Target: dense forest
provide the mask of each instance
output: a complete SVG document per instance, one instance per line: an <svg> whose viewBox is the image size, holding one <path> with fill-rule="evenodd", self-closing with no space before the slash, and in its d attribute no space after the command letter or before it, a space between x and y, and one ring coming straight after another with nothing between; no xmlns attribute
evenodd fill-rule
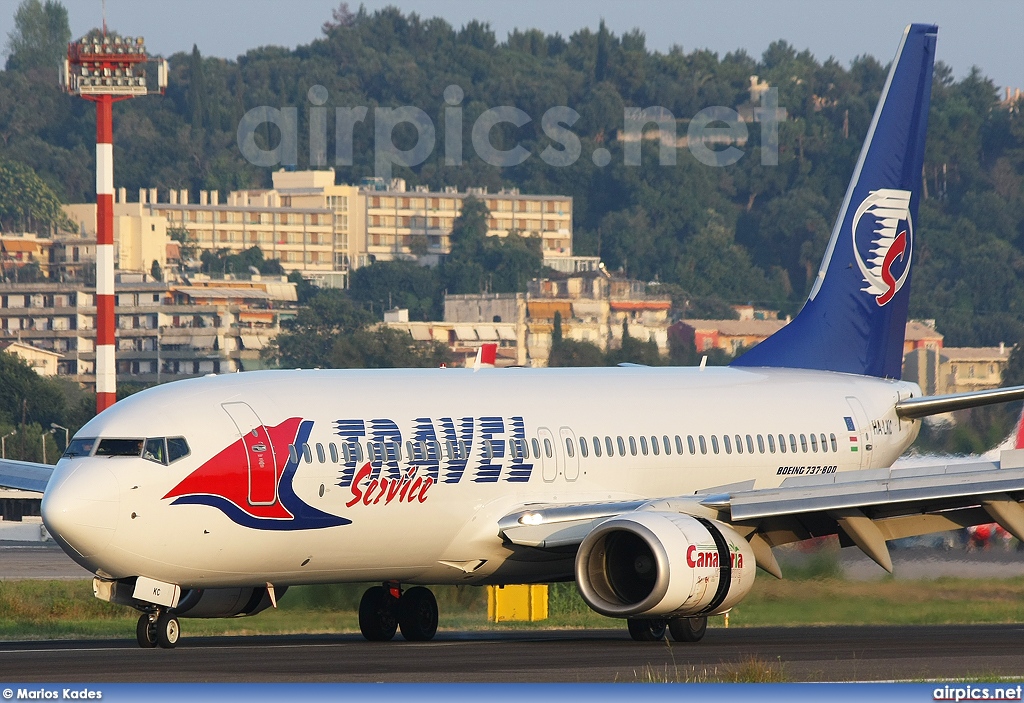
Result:
<svg viewBox="0 0 1024 703"><path fill-rule="evenodd" d="M391 8L372 13L341 6L325 22L322 35L295 49L258 47L232 61L201 56L197 50L170 55L171 75L166 96L126 101L115 108L115 186L142 188L226 189L269 186L271 168L258 168L242 159L236 133L241 117L254 106L298 107L298 168L309 166L310 87L326 87L326 108L367 106L367 117L354 125L351 165L336 165L339 183L374 175L374 107L416 106L425 111L437 127L437 146L421 165L394 168L410 185L516 187L527 193L562 193L574 197L575 254L600 255L609 268L642 279L670 284L693 296L715 296L727 302L758 302L793 312L804 298L819 261L885 77L886 61L863 55L846 67L777 41L758 59L740 50L723 55L676 46L666 53L650 51L641 32L579 31L567 37L520 29L500 40L486 24L472 22L461 28ZM924 178L928 197L921 207L911 315L936 319L948 345L994 344L1024 338L1024 114L1002 102L994 84L975 70L959 81L941 61L936 65ZM6 70L0 72L0 164L30 169L63 201L82 201L93 197L94 107L59 92L55 64L69 35L59 2L26 0L9 43ZM737 107L749 102L752 75L776 88L788 116L779 129L779 165L762 166L758 125L751 125L743 159L725 168L708 167L680 147L675 166L658 166L658 141L644 140L642 166L626 166L622 134L624 108L662 106L678 118L681 137L690 118L707 106ZM490 135L497 148L521 145L531 155L520 165L498 169L474 155L470 132L476 118L487 108L508 105L521 109L532 119L521 127L500 124ZM562 148L544 133L540 119L547 109L565 104L581 115L571 130L581 141L582 157L567 167L551 167L539 157L546 147ZM462 164L446 165L444 90L454 84L463 90ZM328 127L327 163L334 165L336 149L331 109ZM610 164L598 167L590 156L599 147L611 152ZM415 139L398 127L396 145L408 149Z"/></svg>

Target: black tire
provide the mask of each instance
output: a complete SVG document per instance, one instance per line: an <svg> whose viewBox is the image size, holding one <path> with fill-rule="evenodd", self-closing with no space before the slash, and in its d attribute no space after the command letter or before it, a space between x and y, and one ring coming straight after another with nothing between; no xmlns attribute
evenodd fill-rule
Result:
<svg viewBox="0 0 1024 703"><path fill-rule="evenodd" d="M153 648L157 646L156 621L147 613L143 613L138 620L136 630L137 641L140 647L145 648Z"/></svg>
<svg viewBox="0 0 1024 703"><path fill-rule="evenodd" d="M647 642L660 641L665 638L666 628L666 621L659 619L629 619L627 622L629 633L633 640L641 642Z"/></svg>
<svg viewBox="0 0 1024 703"><path fill-rule="evenodd" d="M403 593L399 601L399 623L402 635L407 641L430 641L436 633L438 622L438 609L435 597L429 589L422 587L414 587Z"/></svg>
<svg viewBox="0 0 1024 703"><path fill-rule="evenodd" d="M362 596L359 607L359 620L360 630L365 639L372 641L389 641L394 637L398 626L397 618L399 601L393 596L389 590L381 586L375 586L368 589Z"/></svg>
<svg viewBox="0 0 1024 703"><path fill-rule="evenodd" d="M175 647L180 637L180 627L178 619L172 615L167 613L161 613L157 619L155 628L157 643L161 648L170 649Z"/></svg>
<svg viewBox="0 0 1024 703"><path fill-rule="evenodd" d="M707 628L707 617L682 617L670 620L668 626L672 639L678 642L694 643L700 641L705 635Z"/></svg>

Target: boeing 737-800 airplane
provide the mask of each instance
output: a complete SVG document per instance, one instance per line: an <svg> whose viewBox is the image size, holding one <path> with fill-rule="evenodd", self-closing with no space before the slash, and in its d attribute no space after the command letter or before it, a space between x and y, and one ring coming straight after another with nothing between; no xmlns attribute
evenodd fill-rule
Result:
<svg viewBox="0 0 1024 703"><path fill-rule="evenodd" d="M0 484L45 490L42 509L46 527L71 557L94 573L96 596L141 610L137 635L141 646L174 646L180 618L252 615L274 604L292 584L375 581L360 604L360 628L370 640L433 638L439 614L429 584L500 584L575 580L585 601L599 613L627 619L634 639L700 640L709 615L725 612L750 592L756 566L781 577L772 546L835 533L891 570L886 540L994 521L1024 539L1024 459L1010 451L997 462L887 469L914 440L924 415L1024 397L1023 388L930 398L900 378L936 33L934 26L911 25L903 35L809 299L791 324L725 368L326 370L266 371L200 378L156 387L121 401L82 427L55 468L5 461Z"/></svg>

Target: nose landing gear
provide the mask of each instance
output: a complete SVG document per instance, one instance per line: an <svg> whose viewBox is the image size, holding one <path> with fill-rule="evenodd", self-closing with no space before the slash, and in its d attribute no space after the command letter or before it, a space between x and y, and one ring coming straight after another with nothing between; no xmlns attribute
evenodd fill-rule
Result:
<svg viewBox="0 0 1024 703"><path fill-rule="evenodd" d="M398 584L390 582L381 586L373 586L365 592L359 605L359 622L361 632L366 639L372 641L388 641L392 639L399 627L404 638L409 641L429 641L435 636L438 623L438 610L436 600L429 589L422 587L414 587L403 593Z"/></svg>
<svg viewBox="0 0 1024 703"><path fill-rule="evenodd" d="M157 646L167 649L174 648L180 636L180 625L178 619L172 614L162 609L151 612L143 613L138 620L136 630L137 641L140 647L147 648L153 648Z"/></svg>

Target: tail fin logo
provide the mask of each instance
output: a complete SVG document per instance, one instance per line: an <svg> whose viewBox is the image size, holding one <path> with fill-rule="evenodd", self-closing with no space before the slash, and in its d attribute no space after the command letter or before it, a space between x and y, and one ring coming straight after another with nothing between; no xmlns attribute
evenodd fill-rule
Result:
<svg viewBox="0 0 1024 703"><path fill-rule="evenodd" d="M866 285L862 290L873 296L880 307L889 303L907 281L910 272L913 244L913 229L910 212L911 192L906 190L880 189L870 192L857 209L852 221L853 251Z"/></svg>

